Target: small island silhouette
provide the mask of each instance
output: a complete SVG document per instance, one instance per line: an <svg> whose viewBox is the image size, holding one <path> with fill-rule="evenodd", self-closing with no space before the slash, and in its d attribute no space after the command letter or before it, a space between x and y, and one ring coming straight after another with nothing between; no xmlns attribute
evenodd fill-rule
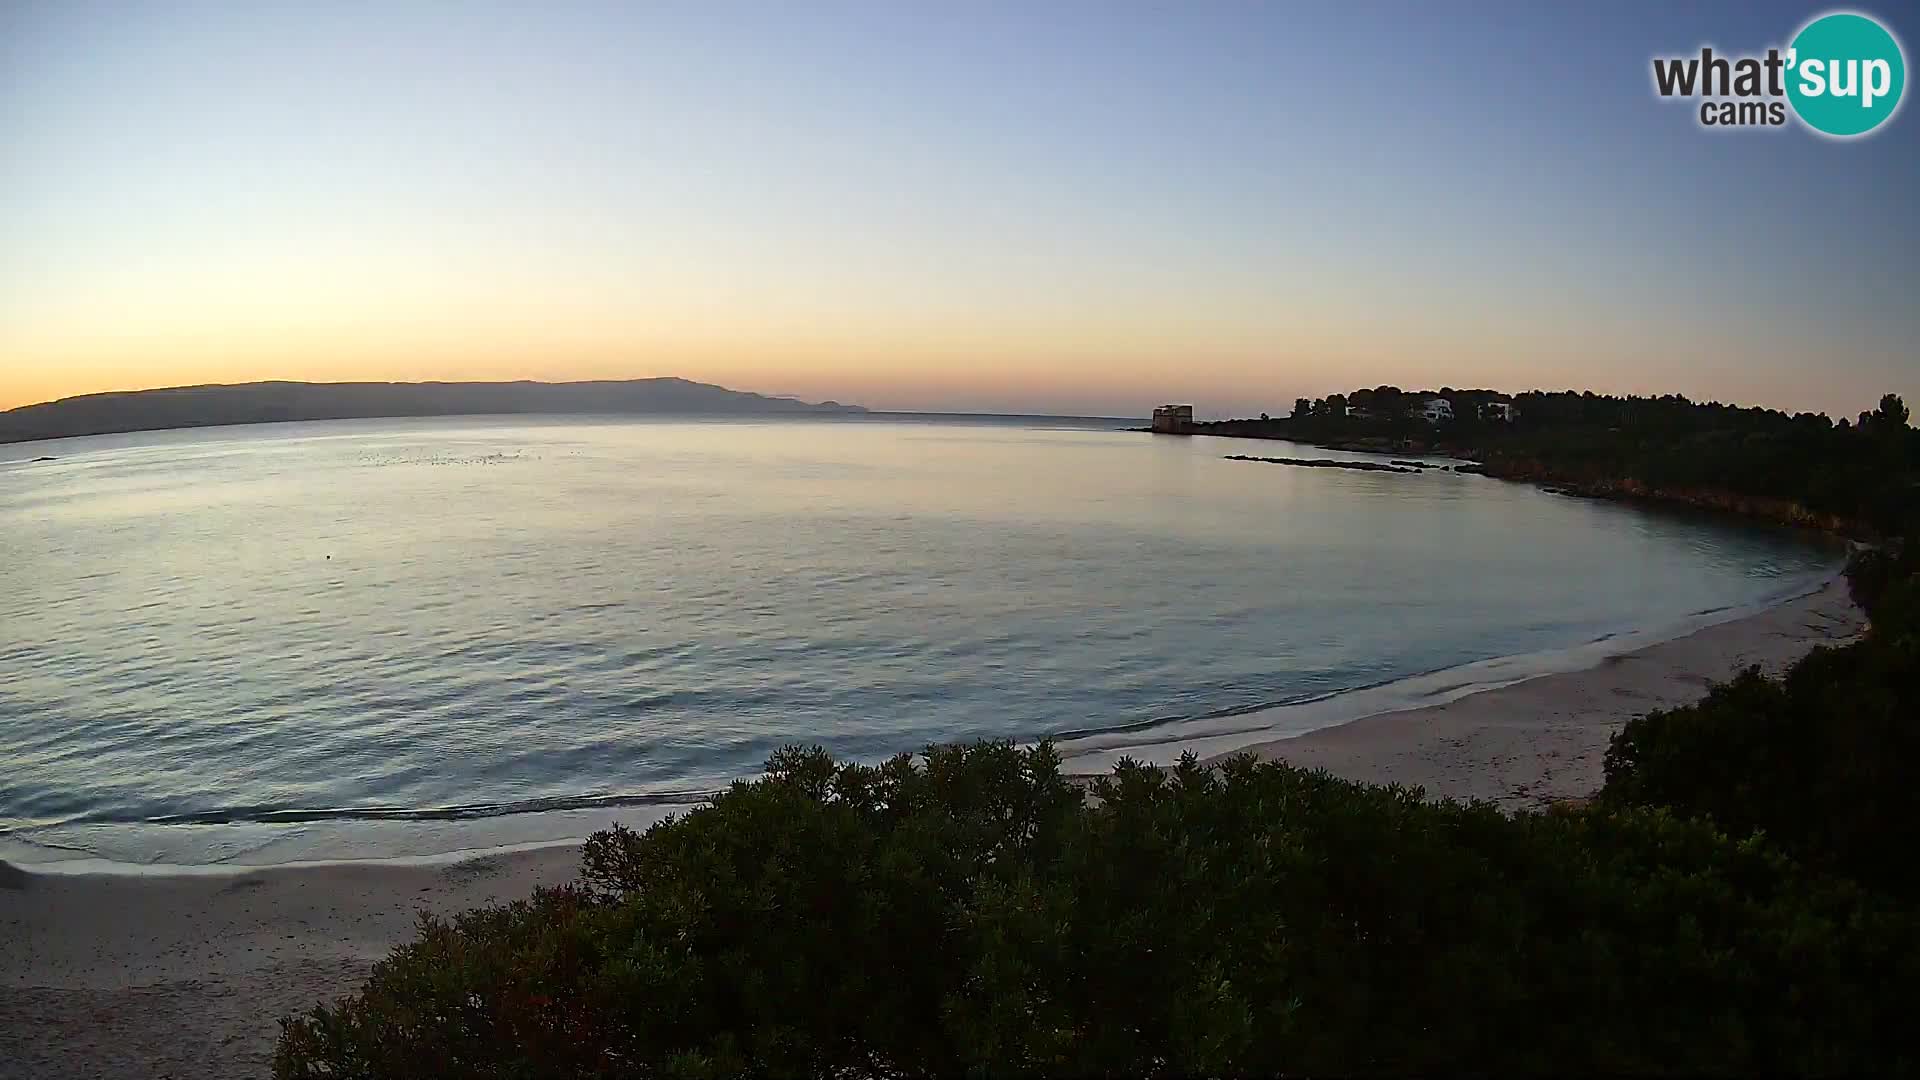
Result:
<svg viewBox="0 0 1920 1080"><path fill-rule="evenodd" d="M697 414L859 414L866 408L834 402L811 403L788 397L762 395L674 377L627 380L549 383L533 382L321 383L274 381L227 385L205 385L86 395L0 412L0 443L160 429L331 419L506 414Z"/></svg>

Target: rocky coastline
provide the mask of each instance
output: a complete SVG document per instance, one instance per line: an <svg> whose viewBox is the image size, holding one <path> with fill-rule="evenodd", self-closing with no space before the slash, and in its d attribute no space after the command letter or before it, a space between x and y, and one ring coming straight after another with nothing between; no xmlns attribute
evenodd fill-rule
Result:
<svg viewBox="0 0 1920 1080"><path fill-rule="evenodd" d="M1338 439L1315 439L1285 432L1282 421L1233 420L1193 424L1184 434L1296 442L1326 450L1384 456L1414 454L1456 459L1451 468L1391 457L1389 465L1229 455L1228 459L1268 461L1300 465L1369 466L1361 471L1414 472L1443 469L1532 484L1563 495L1682 507L1727 514L1783 526L1811 529L1853 539L1872 534L1863 523L1840 515L1816 511L1790 499L1740 494L1723 490L1654 486L1633 477L1594 476L1556 468L1536 459L1487 453L1441 440L1412 437L1372 436Z"/></svg>

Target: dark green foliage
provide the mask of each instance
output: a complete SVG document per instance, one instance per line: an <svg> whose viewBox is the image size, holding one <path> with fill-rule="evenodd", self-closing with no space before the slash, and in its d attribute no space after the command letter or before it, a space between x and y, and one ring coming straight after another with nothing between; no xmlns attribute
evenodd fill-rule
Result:
<svg viewBox="0 0 1920 1080"><path fill-rule="evenodd" d="M1656 805L1707 818L1738 836L1760 830L1798 859L1911 900L1920 900L1920 739L1920 581L1910 546L1861 552L1849 567L1853 592L1873 621L1867 639L1844 647L1816 649L1776 681L1750 670L1690 707L1655 712L1627 724L1611 741L1602 799L1614 805Z"/></svg>
<svg viewBox="0 0 1920 1080"><path fill-rule="evenodd" d="M1872 618L1876 637L1886 640L1920 631L1920 544L1913 535L1903 541L1858 551L1850 560L1846 572L1853 598Z"/></svg>
<svg viewBox="0 0 1920 1080"><path fill-rule="evenodd" d="M1676 394L1653 398L1538 391L1509 396L1486 390L1403 391L1384 386L1297 404L1292 417L1263 422L1239 420L1197 426L1202 432L1420 450L1474 458L1492 475L1547 482L1599 494L1648 496L1718 507L1782 521L1890 537L1920 531L1920 432L1909 426L1909 408L1891 393L1855 424L1835 424L1824 415L1693 402ZM1435 425L1407 416L1407 410L1435 393L1450 399L1456 420ZM1480 419L1483 404L1511 401L1518 415L1512 423Z"/></svg>
<svg viewBox="0 0 1920 1080"><path fill-rule="evenodd" d="M1778 500L1836 520L1849 529L1896 536L1920 523L1914 515L1920 501L1920 433L1906 426L1905 408L1889 394L1871 426L1839 430L1822 415L1689 402L1681 397L1615 399L1568 394L1520 394L1520 420L1510 430L1492 432L1482 457L1492 463L1523 467L1535 464L1564 479L1580 483L1627 481L1648 492L1717 492L1745 498Z"/></svg>
<svg viewBox="0 0 1920 1080"><path fill-rule="evenodd" d="M362 993L287 1023L275 1069L279 1077L867 1076L1461 1071L1738 1073L1896 1071L1914 1066L1915 1038L1896 1006L1917 990L1913 920L1843 882L1810 876L1772 848L1652 809L1518 816L1242 759L1210 772L1188 760L1168 773L1125 764L1084 793L1062 779L1052 751L980 743L870 767L835 764L818 750L776 754L766 777L642 835L620 830L595 836L584 854L583 885L449 922L424 920L421 936L378 967Z"/></svg>

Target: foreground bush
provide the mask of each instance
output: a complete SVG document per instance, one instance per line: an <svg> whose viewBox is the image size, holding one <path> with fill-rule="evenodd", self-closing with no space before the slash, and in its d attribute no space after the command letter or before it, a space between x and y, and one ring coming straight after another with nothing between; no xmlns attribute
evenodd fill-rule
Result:
<svg viewBox="0 0 1920 1080"><path fill-rule="evenodd" d="M1897 1006L1919 989L1913 920L1846 883L1808 875L1772 848L1652 809L1505 817L1489 807L1423 803L1418 795L1240 759L1213 773L1186 762L1168 774L1125 764L1084 794L1061 778L1053 751L981 743L871 767L836 765L820 751L782 751L765 776L674 822L595 836L584 853L582 884L448 921L424 918L419 938L379 965L361 993L284 1024L277 1077L923 1076L948 1074L1497 1071L1698 1073L1900 1071L1915 1066L1915 1038Z"/></svg>
<svg viewBox="0 0 1920 1080"><path fill-rule="evenodd" d="M1864 640L1844 647L1816 649L1777 680L1751 669L1692 706L1652 713L1623 726L1608 750L1602 800L1610 804L1662 806L1682 815L1706 818L1737 836L1762 831L1797 859L1914 901L1920 895L1920 692L1920 586L1915 545L1863 552L1848 569L1855 597L1869 614L1872 627Z"/></svg>

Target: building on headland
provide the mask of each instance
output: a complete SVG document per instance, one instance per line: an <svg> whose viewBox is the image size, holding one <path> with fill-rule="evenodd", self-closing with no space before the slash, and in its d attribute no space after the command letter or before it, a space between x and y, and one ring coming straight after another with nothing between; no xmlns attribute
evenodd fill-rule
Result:
<svg viewBox="0 0 1920 1080"><path fill-rule="evenodd" d="M1512 422L1517 414L1515 406L1510 402L1489 401L1482 404L1479 409L1480 420L1487 421Z"/></svg>
<svg viewBox="0 0 1920 1080"><path fill-rule="evenodd" d="M1427 398L1409 411L1409 416L1424 420L1429 423L1437 423L1454 420L1454 414L1451 401L1444 397L1435 396Z"/></svg>
<svg viewBox="0 0 1920 1080"><path fill-rule="evenodd" d="M1193 406L1189 404L1169 404L1154 408L1152 416L1151 430L1156 433L1187 433L1193 424Z"/></svg>

